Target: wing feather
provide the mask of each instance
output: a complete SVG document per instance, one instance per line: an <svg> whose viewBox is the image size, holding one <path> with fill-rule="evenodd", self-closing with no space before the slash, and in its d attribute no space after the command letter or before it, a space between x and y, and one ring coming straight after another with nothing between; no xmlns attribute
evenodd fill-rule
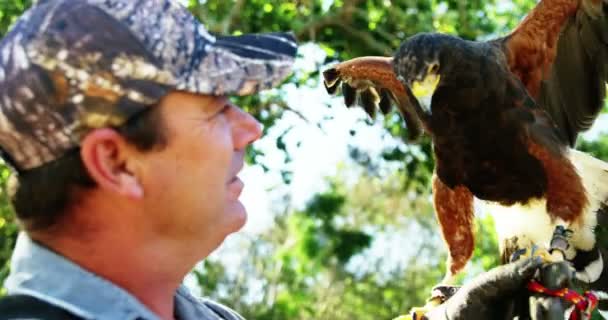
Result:
<svg viewBox="0 0 608 320"><path fill-rule="evenodd" d="M599 16L592 17L584 5L567 23L559 40L555 62L548 78L543 82L538 100L540 105L547 110L560 130L561 138L574 147L579 133L590 128L599 114L604 105L606 94L606 82L608 78L607 68L608 58L608 20L604 12Z"/></svg>
<svg viewBox="0 0 608 320"><path fill-rule="evenodd" d="M366 90L362 91L360 97L362 106L366 113L373 119L375 119L376 111L379 107L379 102L380 98L375 88L371 87Z"/></svg>
<svg viewBox="0 0 608 320"><path fill-rule="evenodd" d="M391 110L391 105L396 105L406 124L409 140L416 140L422 133L422 124L404 87L396 77L393 69L391 57L373 57L369 56L352 59L341 63L323 72L324 84L329 94L334 94L340 84L346 107L351 107L358 102L369 116L374 118L377 108L385 115Z"/></svg>
<svg viewBox="0 0 608 320"><path fill-rule="evenodd" d="M539 106L547 111L557 126L561 141L573 147L579 133L590 128L603 107L606 94L608 51L608 31L607 4L606 0L543 0L536 7L512 33L499 41L506 56L510 69L526 87L531 96L535 98Z"/></svg>
<svg viewBox="0 0 608 320"><path fill-rule="evenodd" d="M382 113L386 115L387 114L391 111L392 107L392 100L390 95L391 95L390 91L386 89L381 89L380 92L380 98L379 107Z"/></svg>
<svg viewBox="0 0 608 320"><path fill-rule="evenodd" d="M351 85L346 82L342 82L342 93L344 97L345 105L348 107L352 107L356 101L357 96L357 92L356 91Z"/></svg>

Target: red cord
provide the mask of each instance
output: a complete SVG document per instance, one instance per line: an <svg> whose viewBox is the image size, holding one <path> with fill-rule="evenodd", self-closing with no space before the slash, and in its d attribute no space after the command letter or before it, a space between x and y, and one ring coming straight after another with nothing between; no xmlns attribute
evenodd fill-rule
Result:
<svg viewBox="0 0 608 320"><path fill-rule="evenodd" d="M536 281L531 281L528 285L528 289L533 292L546 294L547 295L561 298L572 303L575 307L577 309L581 311L589 317L591 313L596 307L598 303L598 298L592 291L585 291L584 296L573 290L566 288L555 290L548 289ZM580 320L578 314L580 313L572 311L569 320Z"/></svg>

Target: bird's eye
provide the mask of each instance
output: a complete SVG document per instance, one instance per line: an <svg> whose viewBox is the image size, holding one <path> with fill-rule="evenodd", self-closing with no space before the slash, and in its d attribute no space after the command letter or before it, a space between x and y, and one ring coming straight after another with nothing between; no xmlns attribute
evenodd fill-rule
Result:
<svg viewBox="0 0 608 320"><path fill-rule="evenodd" d="M434 74L438 72L439 68L439 65L435 63L432 64L428 66L430 67L428 69L430 74Z"/></svg>

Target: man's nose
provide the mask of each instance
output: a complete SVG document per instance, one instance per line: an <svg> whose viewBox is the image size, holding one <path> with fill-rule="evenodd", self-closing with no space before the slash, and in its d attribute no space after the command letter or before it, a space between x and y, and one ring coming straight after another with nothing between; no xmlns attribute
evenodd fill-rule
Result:
<svg viewBox="0 0 608 320"><path fill-rule="evenodd" d="M253 116L234 105L231 111L233 120L233 136L236 149L242 149L257 140L262 136L262 126Z"/></svg>

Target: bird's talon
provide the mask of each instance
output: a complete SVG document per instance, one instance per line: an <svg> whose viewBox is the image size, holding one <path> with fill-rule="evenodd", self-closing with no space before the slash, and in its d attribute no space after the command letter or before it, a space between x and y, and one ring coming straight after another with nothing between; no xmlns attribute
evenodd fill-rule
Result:
<svg viewBox="0 0 608 320"><path fill-rule="evenodd" d="M459 286L439 285L434 287L431 291L431 296L426 300L426 304L422 307L413 307L408 314L398 317L392 320L416 320L427 319L423 316L436 307L440 305L453 296L460 288Z"/></svg>
<svg viewBox="0 0 608 320"><path fill-rule="evenodd" d="M568 249L570 245L568 240L572 237L573 231L568 229L561 225L555 226L555 228L551 242L549 252L553 258L554 262L560 261L564 261L566 257L565 253Z"/></svg>
<svg viewBox="0 0 608 320"><path fill-rule="evenodd" d="M565 252L561 249L557 248L553 248L548 251L550 253L551 261L549 262L560 262L566 260L565 257L566 257Z"/></svg>
<svg viewBox="0 0 608 320"><path fill-rule="evenodd" d="M435 307L443 303L453 296L460 288L460 286L442 285L438 285L433 287L431 291L431 297L427 301L427 305L424 307L430 306Z"/></svg>
<svg viewBox="0 0 608 320"><path fill-rule="evenodd" d="M540 257L545 264L562 261L564 260L564 256L562 252L558 249L553 249L549 250L533 245L529 248L520 249L514 252L509 260L512 262L519 260L523 258Z"/></svg>
<svg viewBox="0 0 608 320"><path fill-rule="evenodd" d="M412 310L411 313L411 319L414 320L420 320L424 318L424 315L430 310L427 310L423 308L414 308L417 310Z"/></svg>
<svg viewBox="0 0 608 320"><path fill-rule="evenodd" d="M418 320L427 319L423 316L430 310L427 310L423 307L413 307L407 315L402 315L395 318L392 320Z"/></svg>
<svg viewBox="0 0 608 320"><path fill-rule="evenodd" d="M509 262L514 262L521 259L522 258L527 258L529 255L528 250L524 248L523 249L519 249L514 252L511 256L509 260L511 261Z"/></svg>

